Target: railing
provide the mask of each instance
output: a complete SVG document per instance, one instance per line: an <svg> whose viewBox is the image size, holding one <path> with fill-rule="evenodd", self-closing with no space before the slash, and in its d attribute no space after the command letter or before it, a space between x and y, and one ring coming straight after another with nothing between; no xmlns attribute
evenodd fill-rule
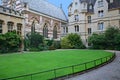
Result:
<svg viewBox="0 0 120 80"><path fill-rule="evenodd" d="M56 78L70 75L80 72L88 70L92 68L94 68L98 66L107 62L108 62L115 57L115 54L101 58L91 61L80 64L70 66L59 68L46 71L44 71L36 73L24 75L13 77L9 78L1 79L0 80L49 80L47 79L55 80Z"/></svg>

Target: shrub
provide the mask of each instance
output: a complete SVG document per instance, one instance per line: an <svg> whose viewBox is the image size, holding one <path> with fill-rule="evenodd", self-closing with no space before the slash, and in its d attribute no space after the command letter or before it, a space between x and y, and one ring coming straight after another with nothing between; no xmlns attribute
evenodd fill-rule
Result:
<svg viewBox="0 0 120 80"><path fill-rule="evenodd" d="M74 34L72 33L68 35L61 40L61 47L65 49L78 49L85 48L85 47L82 42L81 38L78 34Z"/></svg>
<svg viewBox="0 0 120 80"><path fill-rule="evenodd" d="M18 51L21 47L22 43L22 39L21 39L20 35L16 34L16 31L12 31L14 32L9 32L4 34L0 34L0 47L1 53L14 52Z"/></svg>
<svg viewBox="0 0 120 80"><path fill-rule="evenodd" d="M110 27L104 32L106 33L98 34L94 34L90 37L89 37L88 41L90 41L88 42L92 44L91 48L94 49L107 49L114 50L112 49L120 50L120 45L119 47L120 41L120 30L118 28Z"/></svg>

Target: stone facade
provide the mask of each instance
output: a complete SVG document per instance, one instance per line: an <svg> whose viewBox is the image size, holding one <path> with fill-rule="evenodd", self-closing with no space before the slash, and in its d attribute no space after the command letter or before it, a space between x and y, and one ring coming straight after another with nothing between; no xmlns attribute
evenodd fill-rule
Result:
<svg viewBox="0 0 120 80"><path fill-rule="evenodd" d="M44 0L3 0L3 5L11 8L18 11L23 13L25 18L25 27L24 31L25 35L31 32L32 32L32 30L39 33L45 37L47 39L51 39L60 40L61 36L65 35L66 33L66 32L67 18L62 9L63 8L57 7Z"/></svg>
<svg viewBox="0 0 120 80"><path fill-rule="evenodd" d="M0 7L0 34L2 34L13 31L14 30L16 30L18 34L22 36L24 39L24 18L20 13L5 7L1 6Z"/></svg>
<svg viewBox="0 0 120 80"><path fill-rule="evenodd" d="M81 37L83 41L83 42L87 47L88 45L88 37L93 33L99 33L103 32L110 26L119 27L120 29L120 0L73 0L73 2L69 5L68 10L69 13L68 14L69 17L68 18L69 21L68 26L68 33L78 33Z"/></svg>

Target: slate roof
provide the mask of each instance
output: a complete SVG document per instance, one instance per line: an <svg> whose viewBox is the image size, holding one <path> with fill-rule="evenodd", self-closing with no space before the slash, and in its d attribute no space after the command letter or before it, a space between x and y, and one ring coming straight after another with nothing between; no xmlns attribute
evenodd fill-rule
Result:
<svg viewBox="0 0 120 80"><path fill-rule="evenodd" d="M63 10L62 9L62 8L54 6L56 5L51 4L45 0L20 0L23 2L28 3L29 9L43 14L56 18L62 20L67 21L67 18Z"/></svg>
<svg viewBox="0 0 120 80"><path fill-rule="evenodd" d="M79 0L80 4L81 3L85 2L88 3L88 9L87 7L88 12L93 13L94 12L94 8L93 8L95 4L95 2L98 0ZM108 3L108 9L113 9L120 8L120 0L113 0L113 3L110 3L110 0L106 0ZM73 1L69 6L69 7L73 5ZM89 6L92 6L92 9L89 9Z"/></svg>
<svg viewBox="0 0 120 80"><path fill-rule="evenodd" d="M106 0L108 1L108 8L111 9L120 8L120 0L113 0L113 3L110 3L110 0Z"/></svg>

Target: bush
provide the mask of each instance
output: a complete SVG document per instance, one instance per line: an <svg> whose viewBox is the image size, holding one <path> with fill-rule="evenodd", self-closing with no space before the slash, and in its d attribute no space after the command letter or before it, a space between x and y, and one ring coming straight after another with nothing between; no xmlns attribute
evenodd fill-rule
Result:
<svg viewBox="0 0 120 80"><path fill-rule="evenodd" d="M57 49L53 46L55 45L50 45L52 46L49 46L49 50L54 50Z"/></svg>
<svg viewBox="0 0 120 80"><path fill-rule="evenodd" d="M61 49L61 42L59 41L54 41L53 44L56 49Z"/></svg>
<svg viewBox="0 0 120 80"><path fill-rule="evenodd" d="M85 47L82 42L81 38L78 34L74 34L72 33L68 35L61 40L61 47L65 49L81 49L85 48Z"/></svg>
<svg viewBox="0 0 120 80"><path fill-rule="evenodd" d="M89 37L88 41L90 41L88 42L92 44L91 48L94 49L107 49L114 50L112 49L120 50L120 45L119 47L120 41L120 30L118 28L110 27L104 32L106 33L98 34L94 34L90 37Z"/></svg>
<svg viewBox="0 0 120 80"><path fill-rule="evenodd" d="M31 51L40 51L44 50L44 40L43 36L38 33L34 32L36 33L27 34L24 41L25 49L25 50L29 49Z"/></svg>
<svg viewBox="0 0 120 80"><path fill-rule="evenodd" d="M9 32L5 34L0 34L0 47L1 53L13 52L17 52L21 47L22 43L22 39L21 39L20 35L16 34L16 31L12 31L14 32Z"/></svg>

